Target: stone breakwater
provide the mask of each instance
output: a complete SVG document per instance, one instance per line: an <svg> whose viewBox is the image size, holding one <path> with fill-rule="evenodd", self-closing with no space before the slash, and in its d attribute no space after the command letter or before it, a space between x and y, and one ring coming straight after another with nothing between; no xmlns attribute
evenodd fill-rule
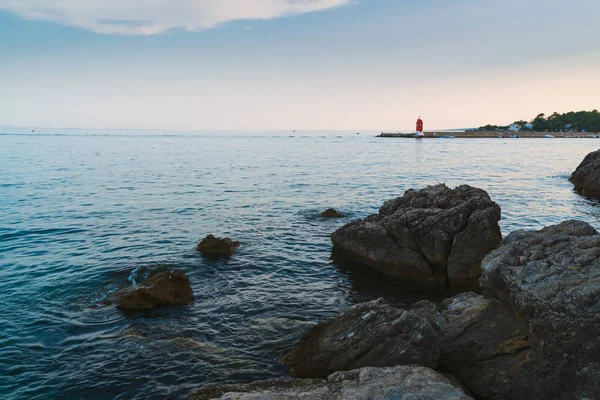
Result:
<svg viewBox="0 0 600 400"><path fill-rule="evenodd" d="M468 131L464 132L424 132L424 136L419 138L439 138L445 136L451 135L457 138L496 138L501 137L508 138L516 132L504 131ZM596 136L600 137L600 133L592 132L527 132L524 131L515 133L521 138L543 138L543 136L549 134L557 138L592 138ZM387 138L416 138L415 133L403 133L383 132L376 137Z"/></svg>

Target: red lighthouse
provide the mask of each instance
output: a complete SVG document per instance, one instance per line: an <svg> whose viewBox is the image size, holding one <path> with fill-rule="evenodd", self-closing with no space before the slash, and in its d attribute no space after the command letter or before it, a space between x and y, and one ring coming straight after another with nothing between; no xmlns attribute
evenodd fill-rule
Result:
<svg viewBox="0 0 600 400"><path fill-rule="evenodd" d="M423 135L423 121L420 116L417 121L416 126L417 135Z"/></svg>

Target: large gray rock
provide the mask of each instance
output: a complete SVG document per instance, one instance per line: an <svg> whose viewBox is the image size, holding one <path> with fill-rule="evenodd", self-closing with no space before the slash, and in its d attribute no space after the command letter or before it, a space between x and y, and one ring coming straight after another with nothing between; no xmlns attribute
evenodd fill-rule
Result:
<svg viewBox="0 0 600 400"><path fill-rule="evenodd" d="M404 196L386 202L376 214L344 226L332 234L331 238L335 246L335 252L376 269L386 275L432 286L451 284L476 286L480 273L480 264L483 258L501 242L501 234L498 222L501 216L500 207L492 201L485 191L465 185L452 189L441 184L418 190L408 190Z"/></svg>
<svg viewBox="0 0 600 400"><path fill-rule="evenodd" d="M355 306L338 316L314 327L302 338L284 360L289 365L292 376L301 378L314 377L325 377L334 372L369 366L378 367L393 366L401 364L415 364L433 368L437 366L441 350L441 336L432 317L435 311L434 305L428 302L413 310L404 310L390 306L380 299Z"/></svg>
<svg viewBox="0 0 600 400"><path fill-rule="evenodd" d="M511 234L504 240L502 246L490 254L482 263L481 284L486 297L498 299L521 325L527 336L528 347L524 347L512 357L504 357L504 367L492 358L495 370L488 371L482 366L480 375L484 380L495 374L505 381L495 389L494 399L545 399L554 398L569 399L600 398L600 234L588 224L580 221L569 221L537 231L518 231Z"/></svg>
<svg viewBox="0 0 600 400"><path fill-rule="evenodd" d="M438 321L443 337L442 357L440 363L440 368L445 371L450 371L457 377L478 397L491 400L498 393L503 393L506 383L520 378L519 363L530 355L530 346L526 330L496 299L488 299L481 295L472 292L460 294L443 302L440 307Z"/></svg>
<svg viewBox="0 0 600 400"><path fill-rule="evenodd" d="M116 292L114 296L117 308L125 310L144 310L163 305L186 305L192 303L193 299L193 293L189 279L183 271L177 270L171 270L155 274L145 281L138 285Z"/></svg>
<svg viewBox="0 0 600 400"><path fill-rule="evenodd" d="M600 197L600 150L588 154L574 172L570 178L570 180L575 186L575 190L585 196Z"/></svg>
<svg viewBox="0 0 600 400"><path fill-rule="evenodd" d="M329 376L327 380L315 379L305 379L265 381L239 385L222 385L192 392L189 397L190 400L207 400L211 399L244 400L370 400L462 400L471 399L458 385L448 378L427 368L415 366L399 366L392 368L366 368L344 372L338 372Z"/></svg>

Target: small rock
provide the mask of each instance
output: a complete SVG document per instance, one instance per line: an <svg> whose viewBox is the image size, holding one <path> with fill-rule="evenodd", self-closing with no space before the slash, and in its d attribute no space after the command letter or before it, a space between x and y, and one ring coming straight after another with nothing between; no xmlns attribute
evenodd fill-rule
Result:
<svg viewBox="0 0 600 400"><path fill-rule="evenodd" d="M116 304L117 308L125 310L143 310L162 305L185 305L190 304L193 300L193 293L189 279L183 271L175 270L171 270L156 274L140 284L120 291L115 294Z"/></svg>
<svg viewBox="0 0 600 400"><path fill-rule="evenodd" d="M325 218L343 218L344 216L336 210L332 208L331 208L321 213L321 216Z"/></svg>
<svg viewBox="0 0 600 400"><path fill-rule="evenodd" d="M207 256L222 256L227 257L232 256L235 252L236 248L240 246L240 242L234 241L228 238L218 239L212 235L209 235L201 241L196 248L196 250Z"/></svg>

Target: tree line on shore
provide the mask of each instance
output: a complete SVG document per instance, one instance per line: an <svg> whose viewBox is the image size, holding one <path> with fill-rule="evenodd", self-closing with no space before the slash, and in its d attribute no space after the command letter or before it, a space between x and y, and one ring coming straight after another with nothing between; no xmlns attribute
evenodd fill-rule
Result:
<svg viewBox="0 0 600 400"><path fill-rule="evenodd" d="M541 132L550 131L550 132L565 131L577 131L600 132L600 112L595 109L592 111L587 111L569 112L561 114L557 112L547 116L543 113L539 114L529 122L534 126L531 128L526 127L527 121L515 121L514 124L520 125L522 130L529 130ZM500 126L502 125L489 125L489 124L479 128L479 130L507 130L510 125Z"/></svg>

